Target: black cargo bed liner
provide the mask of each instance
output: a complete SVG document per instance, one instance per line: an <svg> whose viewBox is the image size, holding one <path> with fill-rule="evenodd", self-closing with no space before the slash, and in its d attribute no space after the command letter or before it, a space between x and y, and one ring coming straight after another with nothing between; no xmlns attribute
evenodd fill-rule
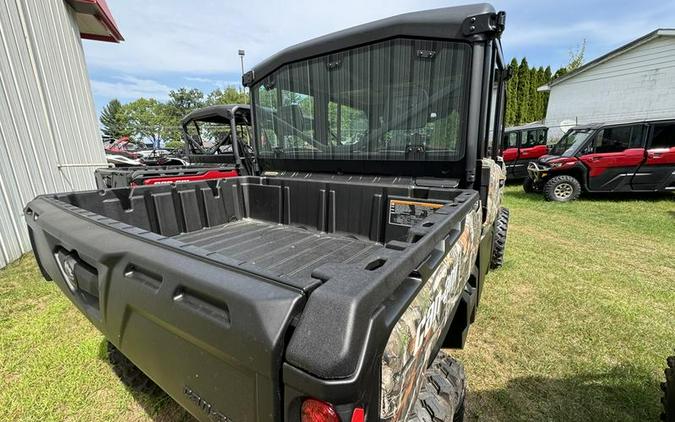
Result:
<svg viewBox="0 0 675 422"><path fill-rule="evenodd" d="M310 278L312 270L326 263L355 263L383 247L380 243L340 235L328 234L302 228L247 218L242 220L174 236L176 240L214 252L239 261L240 265L247 264L261 268L280 278Z"/></svg>

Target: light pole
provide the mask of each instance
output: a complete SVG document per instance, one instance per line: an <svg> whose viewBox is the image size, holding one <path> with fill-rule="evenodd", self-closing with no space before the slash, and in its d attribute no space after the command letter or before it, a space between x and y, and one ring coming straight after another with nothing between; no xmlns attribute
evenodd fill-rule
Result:
<svg viewBox="0 0 675 422"><path fill-rule="evenodd" d="M238 55L240 56L241 66L242 87L242 89L246 89L243 86L244 65L244 62L245 50L241 49L238 50Z"/></svg>

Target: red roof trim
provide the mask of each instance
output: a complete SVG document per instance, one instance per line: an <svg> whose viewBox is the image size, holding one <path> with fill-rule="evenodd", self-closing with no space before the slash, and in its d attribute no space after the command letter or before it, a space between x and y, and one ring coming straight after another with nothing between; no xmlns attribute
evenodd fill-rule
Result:
<svg viewBox="0 0 675 422"><path fill-rule="evenodd" d="M120 32L107 4L105 0L66 0L75 10L78 13L86 14L94 16L107 31L108 31L109 35L92 34L81 32L80 34L82 38L95 40L116 42L123 41L124 39Z"/></svg>
<svg viewBox="0 0 675 422"><path fill-rule="evenodd" d="M121 41L117 39L112 36L105 36L94 34L84 33L80 33L80 37L83 39L93 40L95 41L114 42L118 42Z"/></svg>

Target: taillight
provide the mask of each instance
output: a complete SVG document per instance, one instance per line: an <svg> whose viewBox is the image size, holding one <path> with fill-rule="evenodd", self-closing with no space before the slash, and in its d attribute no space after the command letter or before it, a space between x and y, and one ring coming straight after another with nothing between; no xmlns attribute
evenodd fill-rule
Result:
<svg viewBox="0 0 675 422"><path fill-rule="evenodd" d="M358 407L354 409L352 416L351 422L365 422L365 412L363 408Z"/></svg>
<svg viewBox="0 0 675 422"><path fill-rule="evenodd" d="M335 409L331 404L315 399L307 399L302 403L301 422L340 422L340 420Z"/></svg>

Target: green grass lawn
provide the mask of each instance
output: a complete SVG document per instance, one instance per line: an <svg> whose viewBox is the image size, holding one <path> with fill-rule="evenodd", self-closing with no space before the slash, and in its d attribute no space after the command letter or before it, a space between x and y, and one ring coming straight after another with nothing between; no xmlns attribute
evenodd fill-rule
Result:
<svg viewBox="0 0 675 422"><path fill-rule="evenodd" d="M545 203L539 195L526 195L516 185L507 189L506 204L512 211L505 266L489 275L477 319L471 331L465 351L454 353L465 363L469 380L468 420L557 420L584 421L659 420L659 385L666 355L675 347L675 196L630 200L604 196L565 204ZM0 271L0 386L0 420L189 420L188 414L164 395L147 396L125 390L107 364L104 339L67 301L53 284L42 280L31 254Z"/></svg>

